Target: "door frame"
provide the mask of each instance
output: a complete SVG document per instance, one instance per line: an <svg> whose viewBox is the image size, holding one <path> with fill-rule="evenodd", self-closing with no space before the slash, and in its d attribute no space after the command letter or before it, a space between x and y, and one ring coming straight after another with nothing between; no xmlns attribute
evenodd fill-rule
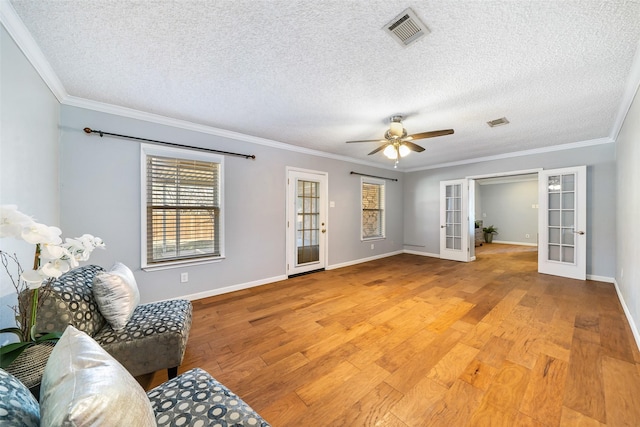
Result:
<svg viewBox="0 0 640 427"><path fill-rule="evenodd" d="M288 166L286 168L285 186L286 214L285 223L286 233L286 245L285 270L287 276L306 273L312 271L325 269L327 265L329 251L328 246L329 229L328 225L328 182L329 178L327 172ZM311 266L300 268L295 268L297 247L295 243L296 235L295 227L296 215L296 210L295 189L293 186L292 178L297 177L294 175L309 175L310 179L316 178L325 184L320 186L320 222L326 225L322 228L327 231L319 234L319 262Z"/></svg>

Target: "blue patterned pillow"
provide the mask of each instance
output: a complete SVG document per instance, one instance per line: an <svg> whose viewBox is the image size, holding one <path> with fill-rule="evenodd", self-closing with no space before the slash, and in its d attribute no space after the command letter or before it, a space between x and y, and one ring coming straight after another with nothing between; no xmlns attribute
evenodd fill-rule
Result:
<svg viewBox="0 0 640 427"><path fill-rule="evenodd" d="M39 405L27 387L15 377L4 370L0 369L0 425L32 427L38 427L40 423L40 414Z"/></svg>

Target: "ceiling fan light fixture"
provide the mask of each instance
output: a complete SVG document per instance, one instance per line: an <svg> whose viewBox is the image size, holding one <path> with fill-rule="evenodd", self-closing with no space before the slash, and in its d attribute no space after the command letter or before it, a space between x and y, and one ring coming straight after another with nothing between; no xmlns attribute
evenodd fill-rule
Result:
<svg viewBox="0 0 640 427"><path fill-rule="evenodd" d="M406 145L402 144L401 143L398 150L401 157L404 157L410 154L411 150Z"/></svg>
<svg viewBox="0 0 640 427"><path fill-rule="evenodd" d="M395 160L398 158L398 152L395 147L394 145L390 144L384 149L383 153L388 159Z"/></svg>
<svg viewBox="0 0 640 427"><path fill-rule="evenodd" d="M391 119L389 132L391 136L398 137L402 137L404 132L404 130L403 126L401 122L401 116L393 116Z"/></svg>

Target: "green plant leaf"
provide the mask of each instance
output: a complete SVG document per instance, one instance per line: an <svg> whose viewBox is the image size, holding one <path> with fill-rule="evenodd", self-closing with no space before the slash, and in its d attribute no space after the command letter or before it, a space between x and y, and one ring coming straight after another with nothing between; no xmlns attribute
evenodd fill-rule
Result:
<svg viewBox="0 0 640 427"><path fill-rule="evenodd" d="M0 329L0 333L11 333L15 334L21 339L23 338L21 329L16 327L10 327L6 328Z"/></svg>
<svg viewBox="0 0 640 427"><path fill-rule="evenodd" d="M5 368L9 366L21 353L29 347L36 343L29 341L27 342L23 342L13 343L0 347L0 368Z"/></svg>

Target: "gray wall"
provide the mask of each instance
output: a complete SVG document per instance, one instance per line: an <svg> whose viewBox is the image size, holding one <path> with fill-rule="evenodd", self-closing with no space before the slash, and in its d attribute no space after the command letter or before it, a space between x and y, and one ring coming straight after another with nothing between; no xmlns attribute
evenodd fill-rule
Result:
<svg viewBox="0 0 640 427"><path fill-rule="evenodd" d="M0 26L0 200L0 204L16 204L19 210L34 217L37 221L49 225L59 225L58 163L58 129L59 103L15 43L4 27ZM15 305L15 291L4 271L0 271L0 327L14 326L13 311L7 307ZM17 254L24 268L29 268L33 261L35 246L14 239L4 238L0 240L1 250ZM2 335L0 342L9 338Z"/></svg>
<svg viewBox="0 0 640 427"><path fill-rule="evenodd" d="M106 251L94 252L92 262L108 267L116 260L131 266L140 287L141 300L145 302L197 294L215 293L217 289L272 280L286 275L286 230L285 226L286 166L328 172L329 200L335 202L335 207L329 208L328 231L328 266L340 265L402 250L403 234L402 173L255 144L70 106L61 106L61 214L63 230L71 235L89 233L102 237L108 246ZM226 259L218 263L149 272L140 271L141 260L140 223L141 210L140 193L140 143L122 139L87 135L81 130L85 127L164 141L257 155L255 161L228 156L225 161L225 237ZM371 242L360 242L360 178L349 173L353 170L363 173L399 178L398 182L389 181L387 185L387 239L375 242L375 250L370 248ZM180 283L180 272L189 272L189 283Z"/></svg>
<svg viewBox="0 0 640 427"><path fill-rule="evenodd" d="M640 98L637 91L635 99L628 113L616 143L617 153L617 202L616 206L617 226L617 266L615 274L616 281L626 309L633 320L632 327L638 344L640 347L640 336L638 332L640 321L640 231L638 224L640 216Z"/></svg>
<svg viewBox="0 0 640 427"><path fill-rule="evenodd" d="M493 237L495 242L501 242L532 244L537 244L538 220L538 209L531 206L538 204L538 181L524 181L519 182L479 185L479 191L482 204L480 215L475 218L483 220L483 227L493 225L498 228L498 234ZM529 238L525 238L528 233Z"/></svg>
<svg viewBox="0 0 640 427"><path fill-rule="evenodd" d="M603 144L587 147L504 159L472 164L407 173L404 178L404 206L405 242L416 246L406 246L406 250L412 250L432 255L439 254L439 181L457 179L466 177L542 168L549 169L583 165L587 165L587 274L613 279L615 272L615 240L616 220L614 208L616 183L615 144Z"/></svg>

